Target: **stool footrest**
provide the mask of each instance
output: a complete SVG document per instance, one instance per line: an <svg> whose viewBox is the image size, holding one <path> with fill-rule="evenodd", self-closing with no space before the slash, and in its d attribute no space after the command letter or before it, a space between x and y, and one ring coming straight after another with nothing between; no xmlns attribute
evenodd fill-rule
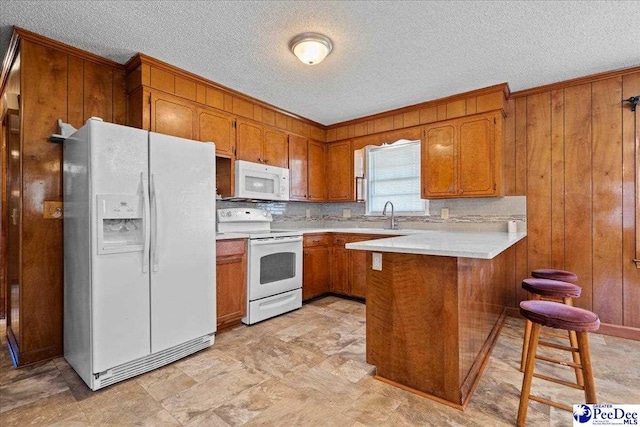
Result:
<svg viewBox="0 0 640 427"><path fill-rule="evenodd" d="M544 375L540 374L534 372L532 376L543 380L563 385L576 389L580 390L584 390L584 387L574 383L562 380Z"/></svg>
<svg viewBox="0 0 640 427"><path fill-rule="evenodd" d="M562 338L567 339L568 335L565 333L566 334L561 334L552 330L541 330L540 335L543 336L549 336L558 338Z"/></svg>
<svg viewBox="0 0 640 427"><path fill-rule="evenodd" d="M539 341L538 345L557 349L572 352L579 352L579 349L574 347L557 344L545 341Z"/></svg>
<svg viewBox="0 0 640 427"><path fill-rule="evenodd" d="M568 367L582 369L582 366L573 362L569 362L563 361L553 358L540 355L536 355L536 359Z"/></svg>
<svg viewBox="0 0 640 427"><path fill-rule="evenodd" d="M532 400L558 408L566 411L573 412L573 409L567 405L566 405L552 401L551 400L536 396L532 395L528 397Z"/></svg>

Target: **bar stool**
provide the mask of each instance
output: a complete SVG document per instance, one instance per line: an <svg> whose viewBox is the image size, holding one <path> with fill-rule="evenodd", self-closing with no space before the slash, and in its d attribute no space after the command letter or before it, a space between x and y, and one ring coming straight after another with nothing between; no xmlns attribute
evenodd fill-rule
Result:
<svg viewBox="0 0 640 427"><path fill-rule="evenodd" d="M554 269L536 269L531 272L532 277L536 278L545 279L555 280L572 283L576 283L578 280L578 276L574 273L569 271Z"/></svg>
<svg viewBox="0 0 640 427"><path fill-rule="evenodd" d="M572 407L530 394L532 381L534 377L564 385L585 391L585 403L590 404L597 403L587 332L592 332L599 329L600 321L597 315L587 310L556 302L535 300L520 302L520 313L533 324L522 387L517 420L517 426L525 426L529 400L532 400L572 412ZM576 384L551 377L534 373L536 359L563 365L568 365L581 370L584 378L584 385ZM541 326L567 330L575 333L577 338L577 347L567 347L539 341L540 330ZM570 364L548 357L537 355L538 344L568 351L578 355L579 359L579 364Z"/></svg>
<svg viewBox="0 0 640 427"><path fill-rule="evenodd" d="M573 298L578 298L581 294L581 287L572 283L562 281L540 278L527 278L522 283L522 288L528 292L531 300L538 300L545 299L560 302L573 307ZM532 321L526 320L521 360L520 371L524 372L525 365L531 333L532 325ZM569 339L571 346L575 347L577 345L575 332L569 331ZM582 385L582 372L576 368L576 380ZM578 362L577 354L573 354L573 358L574 364ZM552 333L551 335L560 336ZM556 272L561 270L552 270ZM534 272L542 270L534 270ZM574 274L569 272L563 272L567 273Z"/></svg>

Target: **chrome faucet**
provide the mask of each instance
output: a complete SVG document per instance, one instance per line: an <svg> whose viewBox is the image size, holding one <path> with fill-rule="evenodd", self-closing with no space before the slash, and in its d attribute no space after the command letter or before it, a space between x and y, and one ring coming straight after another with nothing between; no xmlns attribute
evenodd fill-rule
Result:
<svg viewBox="0 0 640 427"><path fill-rule="evenodd" d="M395 222L394 211L394 206L392 202L391 201L387 201L384 206L382 214L386 217L387 206L391 204L391 211L390 224L389 229L393 229L392 230L397 228L397 226Z"/></svg>

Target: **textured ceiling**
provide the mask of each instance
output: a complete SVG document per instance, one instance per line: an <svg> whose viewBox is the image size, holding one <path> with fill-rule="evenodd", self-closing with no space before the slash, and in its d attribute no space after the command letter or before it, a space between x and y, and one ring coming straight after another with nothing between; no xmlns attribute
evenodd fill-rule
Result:
<svg viewBox="0 0 640 427"><path fill-rule="evenodd" d="M581 76L640 64L640 1L556 1L465 1L455 2L433 1L235 1L166 1L38 2L1 0L0 5L0 46L3 56L8 47L12 24L123 63L139 51L322 124L331 124L387 110L504 82L514 91ZM301 64L288 50L288 42L296 34L308 31L322 32L334 41L334 51L323 63L312 67Z"/></svg>

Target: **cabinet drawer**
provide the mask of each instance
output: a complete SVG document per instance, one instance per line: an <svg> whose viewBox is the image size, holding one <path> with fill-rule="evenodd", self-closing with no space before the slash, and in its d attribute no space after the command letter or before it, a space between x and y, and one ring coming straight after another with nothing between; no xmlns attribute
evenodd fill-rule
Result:
<svg viewBox="0 0 640 427"><path fill-rule="evenodd" d="M305 235L303 239L303 247L318 246L327 246L331 244L331 240L330 235L326 234L313 234L309 235Z"/></svg>
<svg viewBox="0 0 640 427"><path fill-rule="evenodd" d="M236 240L229 240L217 241L216 244L217 257L233 255L240 255L246 253L246 239L238 239Z"/></svg>
<svg viewBox="0 0 640 427"><path fill-rule="evenodd" d="M347 243L348 241L348 235L334 235L333 238L333 244L336 245L343 245Z"/></svg>
<svg viewBox="0 0 640 427"><path fill-rule="evenodd" d="M353 234L349 236L348 242L350 243L355 242L359 242L378 239L394 237L396 237L397 236L389 235L373 235Z"/></svg>

